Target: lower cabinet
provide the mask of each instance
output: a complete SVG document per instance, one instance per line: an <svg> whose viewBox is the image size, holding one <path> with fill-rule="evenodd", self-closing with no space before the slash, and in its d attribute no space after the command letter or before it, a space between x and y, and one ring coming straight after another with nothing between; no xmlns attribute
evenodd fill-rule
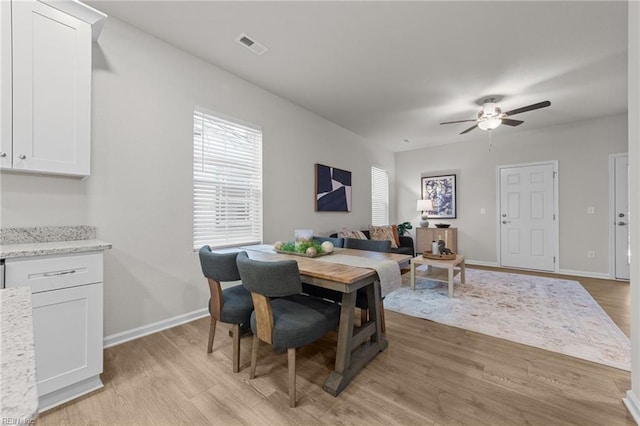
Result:
<svg viewBox="0 0 640 426"><path fill-rule="evenodd" d="M5 260L6 287L31 286L32 298L37 381L40 412L99 388L103 386L99 376L103 369L103 307L102 252L95 253L10 259Z"/></svg>
<svg viewBox="0 0 640 426"><path fill-rule="evenodd" d="M44 395L99 375L103 369L102 344L102 313L103 283L87 285L33 294L32 300L33 308L33 317L36 351L37 381L39 395Z"/></svg>

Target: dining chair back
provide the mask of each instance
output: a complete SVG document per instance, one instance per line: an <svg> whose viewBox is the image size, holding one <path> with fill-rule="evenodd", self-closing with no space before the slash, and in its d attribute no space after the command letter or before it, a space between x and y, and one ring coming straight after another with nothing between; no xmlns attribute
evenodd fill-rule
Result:
<svg viewBox="0 0 640 426"><path fill-rule="evenodd" d="M327 237L313 236L313 240L321 244L322 243L326 241L328 241L332 243L335 248L343 248L344 246L344 238L340 237Z"/></svg>
<svg viewBox="0 0 640 426"><path fill-rule="evenodd" d="M311 344L328 332L336 328L339 321L340 309L338 304L301 294L302 286L297 262L293 260L266 262L250 259L245 252L238 254L237 263L243 284L252 294L255 310L251 317L251 327L254 334L251 358L250 379L255 378L259 342L262 341L272 345L276 351L287 349L289 378L289 400L291 408L296 406L296 348Z"/></svg>
<svg viewBox="0 0 640 426"><path fill-rule="evenodd" d="M379 252L389 252L391 248L391 241L387 240L377 240L363 239L345 238L344 244L344 248L372 251Z"/></svg>
<svg viewBox="0 0 640 426"><path fill-rule="evenodd" d="M241 325L243 329L249 326L253 305L251 294L241 285L233 286L222 290L221 283L241 280L236 261L238 253L213 253L207 244L198 251L203 274L207 279L210 291L209 308L210 316L209 339L206 353L212 353L216 325L218 321L225 323L232 324L233 354L233 372L239 372Z"/></svg>

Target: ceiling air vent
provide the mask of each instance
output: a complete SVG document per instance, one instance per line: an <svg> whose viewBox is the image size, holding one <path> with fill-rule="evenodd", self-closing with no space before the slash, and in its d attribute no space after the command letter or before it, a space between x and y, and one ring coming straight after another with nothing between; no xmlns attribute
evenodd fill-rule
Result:
<svg viewBox="0 0 640 426"><path fill-rule="evenodd" d="M235 39L238 42L252 51L257 54L260 55L264 54L268 49L264 46L250 38L249 36L243 33Z"/></svg>

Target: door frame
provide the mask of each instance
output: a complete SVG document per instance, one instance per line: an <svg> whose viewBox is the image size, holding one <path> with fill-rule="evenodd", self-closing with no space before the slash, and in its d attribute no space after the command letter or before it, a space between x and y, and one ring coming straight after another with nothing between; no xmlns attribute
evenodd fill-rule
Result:
<svg viewBox="0 0 640 426"><path fill-rule="evenodd" d="M608 172L609 176L608 190L609 194L608 198L609 210L609 278L613 280L624 281L628 281L623 279L618 279L615 277L616 273L616 261L615 254L616 250L615 243L615 224L616 220L615 209L615 159L629 156L628 152L622 153L609 154L608 164L609 168Z"/></svg>
<svg viewBox="0 0 640 426"><path fill-rule="evenodd" d="M553 185L553 213L555 217L554 224L554 232L555 236L554 247L554 255L555 259L553 272L557 274L560 270L559 233L559 185L558 160L543 161L524 163L497 165L496 168L496 219L495 223L496 227L496 251L497 266L502 268L501 247L502 242L501 237L500 215L501 209L501 170L506 168L525 167L531 166L552 165L554 174ZM527 268L516 268L525 270Z"/></svg>

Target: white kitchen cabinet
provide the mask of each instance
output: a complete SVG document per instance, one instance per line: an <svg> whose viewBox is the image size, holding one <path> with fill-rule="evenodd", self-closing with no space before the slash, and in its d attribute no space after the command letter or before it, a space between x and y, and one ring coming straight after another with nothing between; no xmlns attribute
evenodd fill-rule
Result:
<svg viewBox="0 0 640 426"><path fill-rule="evenodd" d="M11 42L11 2L5 1L0 1L0 168L10 168L12 164L12 73Z"/></svg>
<svg viewBox="0 0 640 426"><path fill-rule="evenodd" d="M103 252L89 252L87 253L5 259L5 284L8 288L30 286L32 294L33 318L36 361L36 372L40 411L53 407L103 386L99 377L103 368Z"/></svg>
<svg viewBox="0 0 640 426"><path fill-rule="evenodd" d="M62 11L57 6L66 2L12 1L2 1L2 95L2 149L0 165L5 169L30 172L85 176L90 175L91 106L91 68L92 24ZM11 91L11 101L4 100L4 94ZM11 73L10 84L3 77ZM5 39L10 36L11 40L9 49ZM10 22L5 15L10 14ZM5 132L5 126L11 128Z"/></svg>

